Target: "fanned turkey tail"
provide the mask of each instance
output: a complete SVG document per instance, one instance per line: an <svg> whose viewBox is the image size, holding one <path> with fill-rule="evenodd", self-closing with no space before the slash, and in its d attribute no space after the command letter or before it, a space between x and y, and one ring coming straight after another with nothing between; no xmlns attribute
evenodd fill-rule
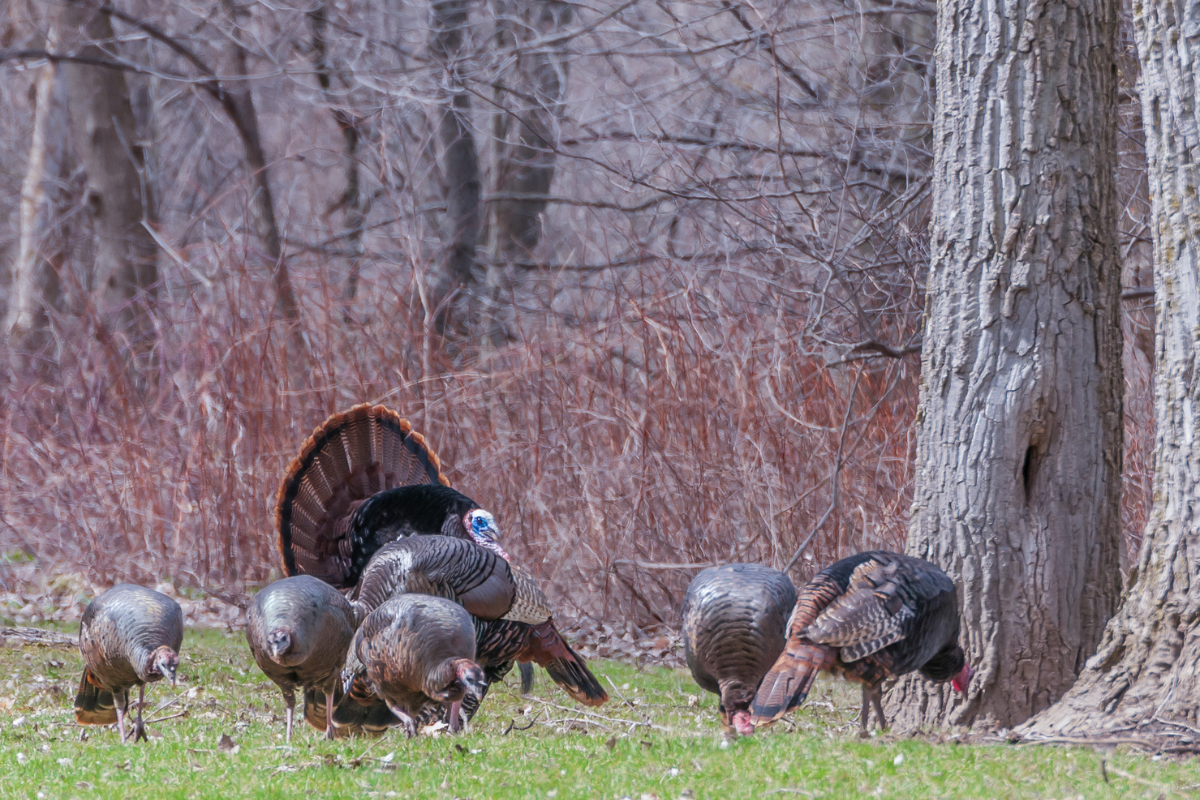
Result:
<svg viewBox="0 0 1200 800"><path fill-rule="evenodd" d="M74 703L76 720L78 724L91 725L105 725L117 723L117 717L114 696L110 691L102 689L93 682L90 670L85 668Z"/></svg>
<svg viewBox="0 0 1200 800"><path fill-rule="evenodd" d="M553 625L553 621L547 621L539 625L531 626L525 646L518 657L520 661L531 660L546 669L551 678L575 700L587 706L599 706L608 700L608 696L581 656L574 651Z"/></svg>
<svg viewBox="0 0 1200 800"><path fill-rule="evenodd" d="M277 545L285 575L310 574L341 589L356 584L358 576L353 573L350 544L347 538L351 516L363 500L379 492L397 487L424 484L449 485L441 470L439 459L422 437L396 412L382 405L362 404L330 417L314 431L290 464L278 491L275 513Z"/></svg>
<svg viewBox="0 0 1200 800"><path fill-rule="evenodd" d="M793 645L789 643L789 647L781 654L773 666L763 678L751 708L752 714L751 722L756 726L773 723L790 710L800 705L806 698L819 672L833 666L837 657L834 649L826 646L803 643Z"/></svg>

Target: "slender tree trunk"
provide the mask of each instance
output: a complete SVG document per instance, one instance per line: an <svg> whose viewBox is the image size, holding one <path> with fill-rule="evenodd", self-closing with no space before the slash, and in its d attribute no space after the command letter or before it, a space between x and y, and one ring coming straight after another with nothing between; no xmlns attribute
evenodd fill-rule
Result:
<svg viewBox="0 0 1200 800"><path fill-rule="evenodd" d="M342 195L330 210L342 209L345 233L343 239L348 264L347 273L342 285L343 313L347 321L351 317L350 306L357 294L363 251L364 202L361 195L358 156L360 133L355 116L334 96L331 70L328 63L326 31L328 16L328 3L322 3L309 15L313 38L313 60L318 82L343 138L345 188Z"/></svg>
<svg viewBox="0 0 1200 800"><path fill-rule="evenodd" d="M148 367L153 351L154 325L152 317L157 292L157 244L143 223L150 223L144 180L145 152L137 137L128 88L123 71L68 62L59 68L66 86L75 141L87 176L88 204L93 213L97 240L96 263L96 310L99 323L112 333L121 351L132 356L136 372ZM62 32L67 43L78 37L77 55L99 59L109 58L104 48L112 49L113 30L108 16L98 11L98 5L80 0L66 0L62 6Z"/></svg>
<svg viewBox="0 0 1200 800"><path fill-rule="evenodd" d="M282 239L276 219L267 163L258 126L258 120L249 83L245 80L224 81L225 104L234 121L244 145L246 162L252 186L251 207L259 237L271 266L276 292L276 312L290 323L297 323L299 319L298 305L283 252ZM232 0L223 0L222 5L232 24L227 53L228 72L234 77L244 79L248 74L246 51L240 40L243 19L247 12Z"/></svg>
<svg viewBox="0 0 1200 800"><path fill-rule="evenodd" d="M430 48L433 57L443 68L443 107L439 127L443 150L443 174L446 185L446 222L444 267L434 293L436 328L443 333L449 332L453 305L465 309L465 317L454 322L457 327L470 326L472 313L469 303L455 301L452 296L477 282L477 248L480 238L481 216L481 182L477 150L470 120L470 100L463 83L462 63L464 39L468 22L468 0L434 0L431 5L433 34Z"/></svg>
<svg viewBox="0 0 1200 800"><path fill-rule="evenodd" d="M36 84L36 106L26 174L22 184L20 200L20 228L17 257L13 266L12 284L4 327L10 342L10 350L18 359L13 368L24 369L49 343L50 314L61 307L62 288L58 272L62 255L47 252L48 232L53 201L46 191L47 184L63 182L67 162L66 141L69 131L64 82L59 79L56 65L48 63L40 69ZM51 34L50 50L56 48Z"/></svg>
<svg viewBox="0 0 1200 800"><path fill-rule="evenodd" d="M1135 33L1142 70L1140 86L1152 208L1156 326L1154 498L1139 559L1131 573L1126 600L1105 631L1098 650L1066 697L1022 729L1031 736L1066 732L1087 735L1117 729L1147 732L1200 723L1200 638L1196 634L1200 611L1200 434L1200 221L1200 172L1194 156L1200 147L1200 112L1197 108L1200 54L1200 6L1166 0L1135 5Z"/></svg>
<svg viewBox="0 0 1200 800"><path fill-rule="evenodd" d="M537 39L556 33L572 21L573 7L559 0L538 0L518 3L513 0L493 0L497 43L501 53L510 54L505 86L502 82L496 89L497 109L493 119L492 193L494 198L489 207L489 303L491 307L490 339L496 344L515 339L512 293L519 281L521 262L529 262L542 234L542 216L555 172L558 129L566 83L567 64L563 53L529 45Z"/></svg>
<svg viewBox="0 0 1200 800"><path fill-rule="evenodd" d="M1069 688L1097 643L1118 597L1119 502L1122 443L1120 292L1115 163L1117 1L1112 0L988 3L977 0L943 0L939 3L932 251L922 358L915 497L907 551L943 566L960 586L964 645L978 672L966 700L916 677L903 681L890 698L898 727L948 723L1010 726L1049 706Z"/></svg>

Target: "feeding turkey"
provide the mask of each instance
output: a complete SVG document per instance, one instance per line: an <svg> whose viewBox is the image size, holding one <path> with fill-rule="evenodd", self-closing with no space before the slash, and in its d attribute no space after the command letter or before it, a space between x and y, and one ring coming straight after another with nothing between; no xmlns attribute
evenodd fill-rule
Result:
<svg viewBox="0 0 1200 800"><path fill-rule="evenodd" d="M753 704L752 724L770 724L804 701L819 671L826 670L862 685L861 734L866 734L870 707L874 707L880 728L887 727L881 703L883 680L916 671L935 683L949 681L957 692L966 693L973 673L958 642L959 620L956 586L942 570L922 559L884 551L869 551L843 559L817 574L801 591L789 623L785 649L762 681Z"/></svg>
<svg viewBox="0 0 1200 800"><path fill-rule="evenodd" d="M556 628L548 601L532 577L491 550L462 539L440 536L421 536L396 540L380 548L364 571L351 600L358 619L364 620L391 598L418 593L450 599L464 607L472 620L476 637L476 662L485 670L486 682L480 695L467 697L462 708L470 720L490 685L503 679L515 661L531 661L543 666L554 681L576 701L592 707L603 703L609 698L582 658L570 646ZM359 717L369 710L368 698L359 691L342 699L334 719L337 724L360 724Z"/></svg>
<svg viewBox="0 0 1200 800"><path fill-rule="evenodd" d="M346 654L355 630L354 612L342 593L314 577L301 575L277 581L259 592L247 612L246 636L256 662L260 668L282 691L286 707L286 742L291 742L296 688L324 694L325 718L323 724L327 738L334 738L332 709Z"/></svg>
<svg viewBox="0 0 1200 800"><path fill-rule="evenodd" d="M133 729L129 734L135 742L147 739L143 719L145 685L166 678L174 687L183 635L183 612L176 601L156 591L130 584L121 584L111 588L92 601L85 610L81 622L79 646L86 665L74 703L76 719L79 724L96 725L117 724L121 741L128 740L125 725L131 687L138 686L138 711Z"/></svg>
<svg viewBox="0 0 1200 800"><path fill-rule="evenodd" d="M483 671L475 661L475 630L470 616L463 607L449 600L428 595L406 594L387 600L368 615L355 635L348 664L345 689L348 695L352 692L354 678L366 679L376 696L382 699L410 738L418 732L417 722L432 704L446 707L450 729L457 732L462 726L460 710L463 699L469 695L479 699L487 686Z"/></svg>
<svg viewBox="0 0 1200 800"><path fill-rule="evenodd" d="M685 657L693 678L705 690L719 695L720 720L726 731L749 735L755 730L750 722L750 706L763 676L771 667L784 648L788 618L796 602L796 591L790 579L783 572L755 564L731 564L706 569L697 575L688 588L682 610Z"/></svg>

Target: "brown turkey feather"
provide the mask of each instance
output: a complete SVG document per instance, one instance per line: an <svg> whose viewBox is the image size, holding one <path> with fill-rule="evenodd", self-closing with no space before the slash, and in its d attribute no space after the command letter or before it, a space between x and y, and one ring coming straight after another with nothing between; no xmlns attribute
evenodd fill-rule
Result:
<svg viewBox="0 0 1200 800"><path fill-rule="evenodd" d="M309 574L341 587L346 553L342 551L351 513L368 497L387 489L420 484L448 484L437 456L428 446L423 436L395 411L381 405L362 404L331 416L306 440L299 454L292 460L278 491L275 515L278 547L285 575Z"/></svg>

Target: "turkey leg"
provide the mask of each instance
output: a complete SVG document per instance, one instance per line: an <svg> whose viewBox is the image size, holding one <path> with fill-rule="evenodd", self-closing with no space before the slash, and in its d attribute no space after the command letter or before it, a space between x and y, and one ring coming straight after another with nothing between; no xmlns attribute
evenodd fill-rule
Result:
<svg viewBox="0 0 1200 800"><path fill-rule="evenodd" d="M451 704L448 713L449 720L448 722L450 733L459 733L463 728L463 722L461 710L462 706L462 701L456 701Z"/></svg>
<svg viewBox="0 0 1200 800"><path fill-rule="evenodd" d="M327 723L325 737L328 741L335 739L334 711L335 710L334 695L334 691L327 691L326 695Z"/></svg>
<svg viewBox="0 0 1200 800"><path fill-rule="evenodd" d="M400 727L404 730L406 737L411 739L417 735L416 723L412 716L397 706L389 703L388 708L398 719L400 723Z"/></svg>
<svg viewBox="0 0 1200 800"><path fill-rule="evenodd" d="M124 722L128 703L128 694L127 689L119 692L113 692L114 702L117 718L117 722L120 739L122 744L126 743L127 739Z"/></svg>
<svg viewBox="0 0 1200 800"><path fill-rule="evenodd" d="M143 721L144 699L145 684L139 685L139 695L137 717L132 734L135 744L140 741L148 741Z"/></svg>
<svg viewBox="0 0 1200 800"><path fill-rule="evenodd" d="M289 744L292 736L295 704L295 695L293 690L289 689L284 689L283 694L286 709L285 712L286 725L285 744Z"/></svg>
<svg viewBox="0 0 1200 800"><path fill-rule="evenodd" d="M874 707L878 726L882 731L888 727L881 703L882 690L880 686L870 687L864 684L862 688L862 703L860 715L860 737L865 739L868 735L869 719L869 709Z"/></svg>

